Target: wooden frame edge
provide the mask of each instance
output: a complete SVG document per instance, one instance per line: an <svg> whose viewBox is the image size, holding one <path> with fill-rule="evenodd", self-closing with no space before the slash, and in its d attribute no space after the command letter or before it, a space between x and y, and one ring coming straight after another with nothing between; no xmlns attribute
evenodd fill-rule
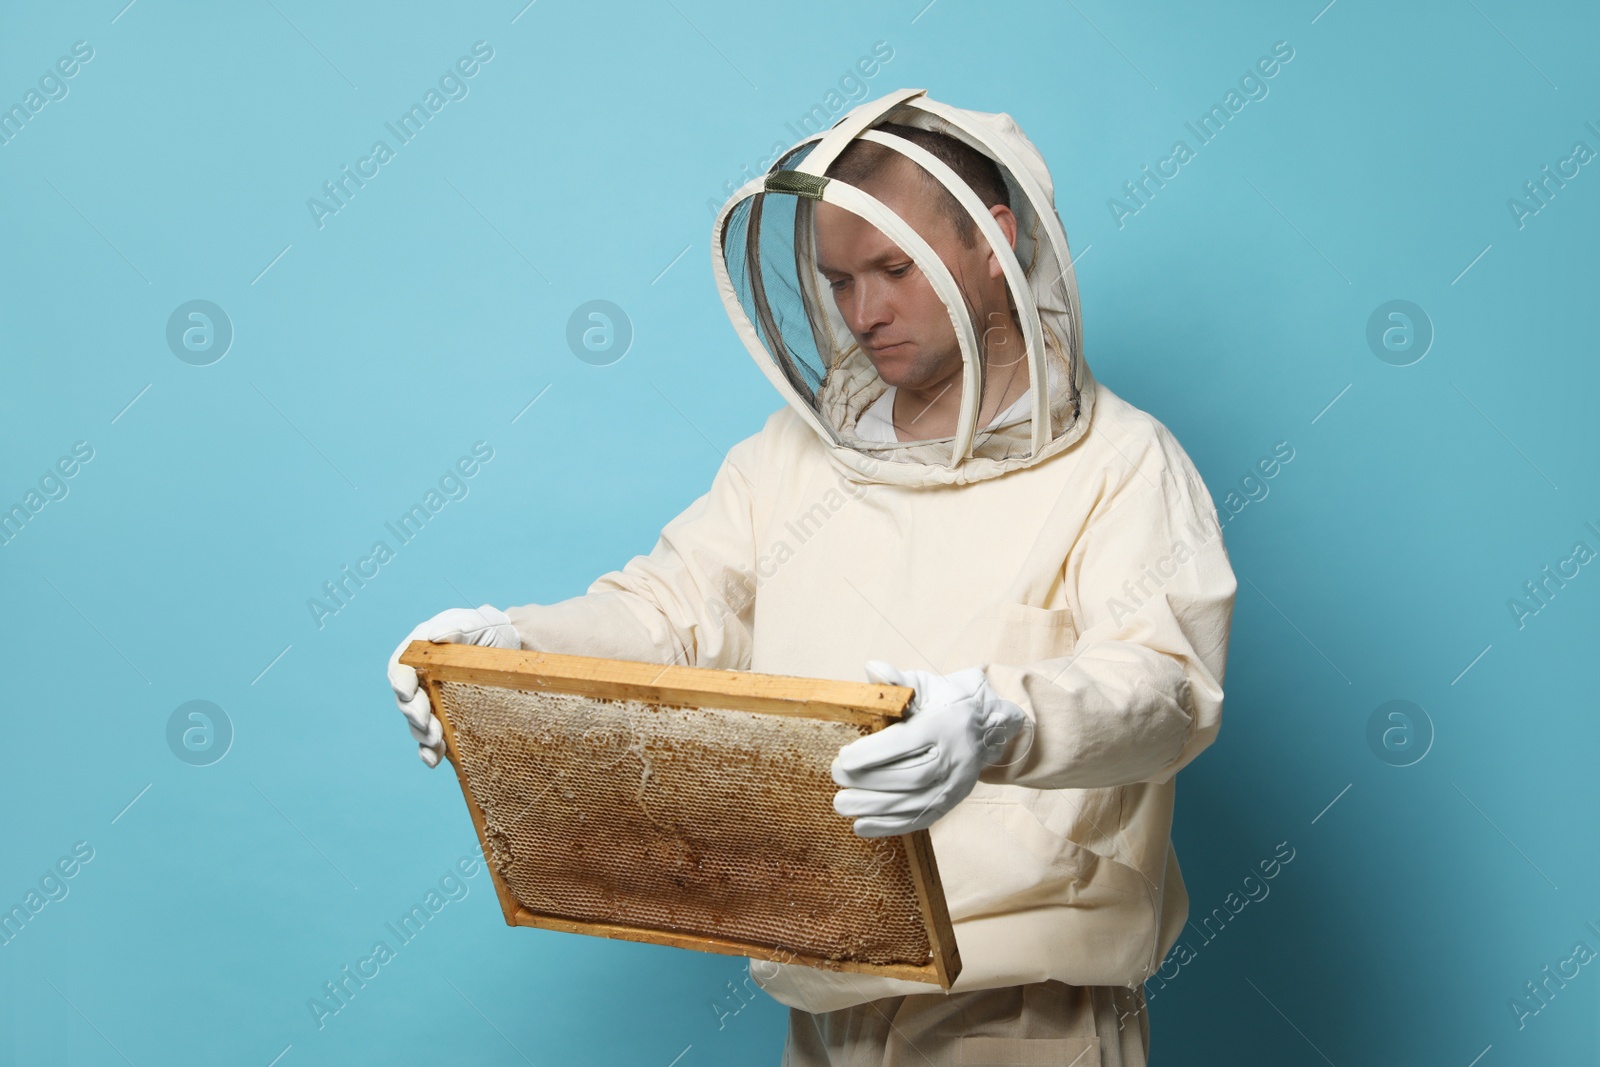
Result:
<svg viewBox="0 0 1600 1067"><path fill-rule="evenodd" d="M787 714L855 723L876 729L902 718L915 690L900 686L648 663L583 656L413 640L398 661L437 679L525 690L554 690L605 699L634 699L662 705L711 707L771 714Z"/></svg>
<svg viewBox="0 0 1600 1067"><path fill-rule="evenodd" d="M577 921L536 914L518 905L514 925L623 940L784 963L791 963L816 968L901 978L936 985L940 984L936 964L876 964L857 961L831 960L755 943L623 925Z"/></svg>
<svg viewBox="0 0 1600 1067"><path fill-rule="evenodd" d="M440 689L440 680L429 673L419 671L419 681L426 689L434 713L440 721L446 746L446 755L453 767L480 844L480 848L507 925L517 926L516 913L521 907L503 881L493 860L493 852L487 838L486 825L481 809L460 767L455 730L444 710L443 694Z"/></svg>
<svg viewBox="0 0 1600 1067"><path fill-rule="evenodd" d="M931 967L940 986L947 992L962 970L962 964L945 897L929 832L925 829L901 836L905 846L919 905L928 935L932 956Z"/></svg>

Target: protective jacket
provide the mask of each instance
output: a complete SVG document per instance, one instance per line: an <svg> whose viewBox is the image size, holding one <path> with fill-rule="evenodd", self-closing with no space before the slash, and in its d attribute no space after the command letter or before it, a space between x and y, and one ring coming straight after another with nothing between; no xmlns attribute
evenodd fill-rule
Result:
<svg viewBox="0 0 1600 1067"><path fill-rule="evenodd" d="M1217 737L1235 582L1209 492L1169 429L1095 381L1082 358L1075 283L1042 158L1008 116L961 111L907 89L849 112L831 132L812 137L731 200L714 230L714 271L737 332L786 402L757 433L731 447L709 490L664 527L654 550L595 580L582 597L506 609L526 648L823 678L860 679L868 658L943 673L980 665L999 694L1021 706L1029 721L969 796L929 829L963 965L955 991L1055 979L1073 985L1137 985L1154 972L1186 923L1188 899L1170 838L1176 774ZM983 365L969 366L962 422L954 436L910 443L863 440L853 432L859 417L887 388L856 345L830 341L804 239L807 203L789 211L781 258L758 245L760 227L779 212L756 198L843 202L898 239L936 281L939 267L904 229L824 174L841 141L861 137L883 120L946 131L979 148L1001 164L1023 232L1015 250L1013 299L1030 340L1031 415L1000 429L976 425ZM815 1012L939 987L897 979L762 962L751 973L780 1003ZM808 347L773 314L774 263L791 265L794 301L810 318Z"/></svg>

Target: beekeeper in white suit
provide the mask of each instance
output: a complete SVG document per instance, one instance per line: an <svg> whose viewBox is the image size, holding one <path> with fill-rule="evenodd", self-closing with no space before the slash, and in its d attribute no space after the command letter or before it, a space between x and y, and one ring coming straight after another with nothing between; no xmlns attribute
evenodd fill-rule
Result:
<svg viewBox="0 0 1600 1067"><path fill-rule="evenodd" d="M808 138L730 200L713 226L713 267L736 332L787 402L755 435L733 446L707 492L665 527L655 548L560 604L447 610L407 637L827 678L867 678L911 685L917 694L908 720L844 747L834 763L835 807L865 837L929 828L964 969L950 991L912 981L752 960L752 978L791 1010L784 1064L1145 1064L1149 1042L1143 987L1183 928L1189 904L1170 839L1175 775L1217 736L1235 583L1211 498L1187 455L1165 426L1096 383L1083 359L1075 279L1046 164L1008 115L957 110L906 89L852 109L830 131ZM390 680L429 766L444 752L438 724L412 671L390 660Z"/></svg>

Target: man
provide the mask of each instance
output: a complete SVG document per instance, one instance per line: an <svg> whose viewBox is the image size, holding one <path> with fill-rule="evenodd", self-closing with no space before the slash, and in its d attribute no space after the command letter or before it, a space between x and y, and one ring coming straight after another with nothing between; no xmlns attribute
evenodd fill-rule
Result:
<svg viewBox="0 0 1600 1067"><path fill-rule="evenodd" d="M1094 381L1082 357L1075 281L1045 162L1008 116L964 111L906 89L860 106L734 195L713 227L713 269L736 332L787 402L757 434L733 446L707 493L667 525L653 551L594 581L586 594L553 605L447 610L408 637L827 678L866 676L917 690L908 719L844 747L834 763L835 807L865 837L929 829L964 967L949 993L924 983L752 960L751 977L791 1010L785 1065L1032 1063L1144 1065L1149 1047L1142 985L1180 934L1189 904L1170 839L1175 775L1217 736L1235 583L1209 493L1171 432ZM390 679L426 763L436 765L444 746L414 674L391 659Z"/></svg>

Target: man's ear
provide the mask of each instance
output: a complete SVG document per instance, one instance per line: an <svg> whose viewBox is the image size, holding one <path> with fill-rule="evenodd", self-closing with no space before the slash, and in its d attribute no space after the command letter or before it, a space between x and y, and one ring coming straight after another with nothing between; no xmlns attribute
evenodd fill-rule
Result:
<svg viewBox="0 0 1600 1067"><path fill-rule="evenodd" d="M1018 225L1015 215L1008 207L1002 204L997 204L990 208L990 213L997 223L1010 246L1015 248ZM999 278L1004 275L998 257L991 248L987 258L988 272L991 278Z"/></svg>

